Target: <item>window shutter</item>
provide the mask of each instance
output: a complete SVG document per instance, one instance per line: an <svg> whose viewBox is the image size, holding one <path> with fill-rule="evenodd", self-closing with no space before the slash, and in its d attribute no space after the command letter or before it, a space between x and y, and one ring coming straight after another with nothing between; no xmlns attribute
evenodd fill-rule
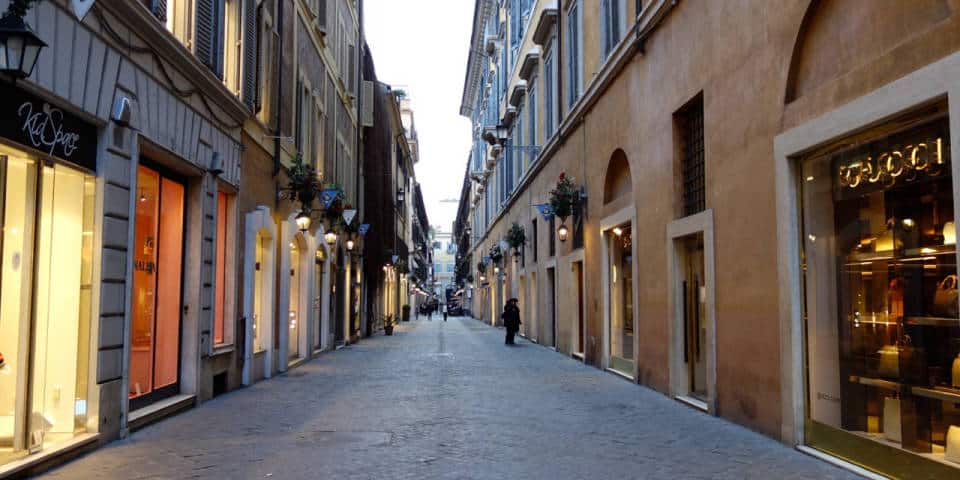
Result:
<svg viewBox="0 0 960 480"><path fill-rule="evenodd" d="M327 0L317 0L317 19L316 19L318 27L320 27L321 31L326 32L327 22Z"/></svg>
<svg viewBox="0 0 960 480"><path fill-rule="evenodd" d="M356 46L351 44L349 47L348 52L349 57L347 62L348 68L348 74L347 76L349 83L347 90L351 92L356 92Z"/></svg>
<svg viewBox="0 0 960 480"><path fill-rule="evenodd" d="M373 116L374 112L374 85L372 81L363 81L363 89L361 98L362 110L362 126L367 127L372 127L374 124L374 120Z"/></svg>
<svg viewBox="0 0 960 480"><path fill-rule="evenodd" d="M216 8L214 0L195 0L196 11L195 20L194 51L199 60L216 72L216 59L214 55L216 22L215 18L216 14Z"/></svg>
<svg viewBox="0 0 960 480"><path fill-rule="evenodd" d="M152 0L150 9L154 16L160 21L165 23L167 18L167 0Z"/></svg>
<svg viewBox="0 0 960 480"><path fill-rule="evenodd" d="M242 99L249 107L253 108L256 102L257 78L257 61L258 29L256 0L243 0L243 23L242 46L243 55L242 64Z"/></svg>

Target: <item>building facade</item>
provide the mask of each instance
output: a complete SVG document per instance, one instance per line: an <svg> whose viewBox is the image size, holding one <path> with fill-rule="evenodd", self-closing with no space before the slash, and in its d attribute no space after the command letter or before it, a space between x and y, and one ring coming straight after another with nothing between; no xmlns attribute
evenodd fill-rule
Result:
<svg viewBox="0 0 960 480"><path fill-rule="evenodd" d="M89 2L58 0L31 2L0 0L0 11L27 3L23 20L43 42L35 67L13 83L14 68L1 72L8 121L0 123L0 169L3 233L0 245L0 295L5 306L0 317L0 478L29 476L75 455L225 392L293 368L323 352L378 332L367 298L381 299L368 289L364 264L381 245L368 245L365 232L383 229L367 204L368 195L395 198L398 189L392 183L367 190L366 164L396 164L393 148L369 160L364 139L403 131L399 102L390 122L373 122L373 61L362 37L362 0L128 0ZM307 166L318 186L337 195L329 206L292 195L291 187ZM390 223L406 248L413 243L412 199ZM395 181L409 192L416 185L409 152Z"/></svg>
<svg viewBox="0 0 960 480"><path fill-rule="evenodd" d="M461 113L472 120L474 139L467 175L473 184L463 195L471 209L457 234L469 236L475 278L474 315L494 324L506 298L519 297L527 338L660 391L708 414L719 415L831 461L893 477L946 478L957 475L960 426L956 370L960 330L953 288L956 259L953 210L958 204L949 146L958 136L955 97L960 41L955 2L786 1L770 9L768 2L477 0ZM514 254L504 241L513 224L525 230L527 243ZM563 208L545 216L532 206L552 203Z"/></svg>

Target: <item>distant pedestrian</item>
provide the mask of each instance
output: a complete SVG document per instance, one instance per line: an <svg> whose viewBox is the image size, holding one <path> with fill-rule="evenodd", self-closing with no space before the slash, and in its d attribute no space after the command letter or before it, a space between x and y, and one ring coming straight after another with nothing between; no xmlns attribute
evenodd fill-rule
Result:
<svg viewBox="0 0 960 480"><path fill-rule="evenodd" d="M444 323L445 321L446 323L448 316L448 309L446 304L443 304L442 310Z"/></svg>
<svg viewBox="0 0 960 480"><path fill-rule="evenodd" d="M518 301L515 297L508 300L501 317L503 321L506 332L505 344L514 345L515 343L514 339L521 323L520 319L519 310L517 303Z"/></svg>
<svg viewBox="0 0 960 480"><path fill-rule="evenodd" d="M432 321L432 317L433 307L429 305L428 304L426 311L427 319L430 321Z"/></svg>

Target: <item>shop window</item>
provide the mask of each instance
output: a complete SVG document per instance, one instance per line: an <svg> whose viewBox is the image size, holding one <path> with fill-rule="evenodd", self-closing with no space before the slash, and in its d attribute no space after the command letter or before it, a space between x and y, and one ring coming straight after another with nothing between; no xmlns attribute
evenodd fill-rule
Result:
<svg viewBox="0 0 960 480"><path fill-rule="evenodd" d="M265 304L263 297L265 292L264 289L265 276L271 273L264 273L264 256L269 250L270 246L268 241L262 233L257 233L255 243L254 289L253 302L254 300L253 316L253 347L254 353L259 353L265 350L265 343L270 340L264 338L262 321L268 309L273 308Z"/></svg>
<svg viewBox="0 0 960 480"><path fill-rule="evenodd" d="M0 220L3 224L0 247L0 358L0 464L70 439L88 429L87 406L90 382L91 315L95 178L65 165L43 166L25 153L0 146Z"/></svg>
<svg viewBox="0 0 960 480"><path fill-rule="evenodd" d="M132 290L132 317L129 378L129 396L132 410L153 402L179 393L179 359L182 293L182 274L185 189L183 184L152 169L141 165L138 170L134 239L134 270Z"/></svg>
<svg viewBox="0 0 960 480"><path fill-rule="evenodd" d="M803 160L801 177L808 373L808 408L807 437L810 444L895 477L947 478L957 475L957 470L931 474L951 463L960 470L960 316L958 311L955 216L948 125L942 109L934 108L935 115L899 122L810 156Z"/></svg>
<svg viewBox="0 0 960 480"><path fill-rule="evenodd" d="M622 373L632 377L634 357L633 351L634 321L632 294L633 288L632 269L632 236L630 224L624 224L610 230L607 235L608 246L609 304L609 367Z"/></svg>
<svg viewBox="0 0 960 480"><path fill-rule="evenodd" d="M235 244L235 223L233 219L235 196L223 191L217 191L217 221L216 244L216 266L214 314L214 326L213 330L214 346L220 346L233 343L234 322L231 321L233 309L235 302L233 292L235 260L229 253L233 250L231 246Z"/></svg>
<svg viewBox="0 0 960 480"><path fill-rule="evenodd" d="M682 211L682 216L689 216L705 210L705 166L704 143L704 119L703 98L701 93L675 115L675 122L679 139L680 155L680 160Z"/></svg>

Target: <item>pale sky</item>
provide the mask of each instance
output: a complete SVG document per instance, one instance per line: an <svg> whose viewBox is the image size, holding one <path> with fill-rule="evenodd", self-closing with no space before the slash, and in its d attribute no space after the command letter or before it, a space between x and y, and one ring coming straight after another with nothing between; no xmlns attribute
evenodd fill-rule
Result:
<svg viewBox="0 0 960 480"><path fill-rule="evenodd" d="M459 110L472 25L474 0L364 0L365 34L372 53L379 81L404 89L410 98L419 139L420 159L415 168L417 180L420 182L430 223L436 230L449 232L455 219L463 176L470 149L470 121L459 115Z"/></svg>

